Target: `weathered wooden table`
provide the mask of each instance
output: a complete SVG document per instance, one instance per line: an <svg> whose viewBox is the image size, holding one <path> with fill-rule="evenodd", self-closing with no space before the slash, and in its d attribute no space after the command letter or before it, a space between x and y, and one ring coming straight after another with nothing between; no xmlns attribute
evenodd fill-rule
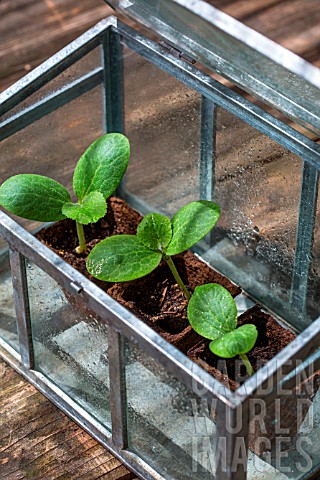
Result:
<svg viewBox="0 0 320 480"><path fill-rule="evenodd" d="M73 479L84 480L106 479L113 480L130 480L136 478L119 461L61 412L49 401L10 367L0 360L0 478L8 480L33 479L58 480L69 480Z"/></svg>
<svg viewBox="0 0 320 480"><path fill-rule="evenodd" d="M62 480L67 479L89 480L98 479L130 479L135 477L121 463L63 414L7 365L0 360L0 478L9 480L28 479ZM110 14L112 10L101 0L0 0L0 91L6 88L102 18ZM320 9L315 7L315 0L210 0L212 4L276 41L318 66L320 65Z"/></svg>

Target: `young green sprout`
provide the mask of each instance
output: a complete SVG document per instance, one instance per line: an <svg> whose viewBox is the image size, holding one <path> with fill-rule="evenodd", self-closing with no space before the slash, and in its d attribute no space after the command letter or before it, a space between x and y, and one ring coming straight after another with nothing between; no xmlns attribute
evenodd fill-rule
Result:
<svg viewBox="0 0 320 480"><path fill-rule="evenodd" d="M130 281L145 276L156 268L162 259L166 261L176 281L185 295L186 299L190 300L190 295L175 266L171 257L188 249L202 239L213 227L219 218L220 212L219 206L209 201L196 201L188 204L178 211L171 220L164 215L153 213L146 215L139 225L136 235L116 235L102 241L92 249L87 260L87 268L90 274L100 280L115 282Z"/></svg>
<svg viewBox="0 0 320 480"><path fill-rule="evenodd" d="M130 147L127 137L117 133L111 133L103 136L92 143L79 160L74 171L73 182L73 190L78 199L76 203L71 202L70 194L66 188L55 180L44 176L33 174L21 174L8 178L0 187L0 205L12 213L24 218L44 222L58 221L67 217L76 221L76 225L79 243L76 252L81 253L86 252L87 247L84 232L83 225L96 222L106 214L106 200L115 190L119 184L126 170L130 154Z"/></svg>
<svg viewBox="0 0 320 480"><path fill-rule="evenodd" d="M190 323L194 330L202 336L211 340L209 347L212 352L219 357L228 358L232 358L239 355L243 362L249 375L253 375L254 371L252 366L246 354L252 349L256 342L258 334L256 327L252 324L247 324L237 328L237 308L234 300L230 293L225 288L218 284L205 284L196 288L188 304L188 318Z"/></svg>

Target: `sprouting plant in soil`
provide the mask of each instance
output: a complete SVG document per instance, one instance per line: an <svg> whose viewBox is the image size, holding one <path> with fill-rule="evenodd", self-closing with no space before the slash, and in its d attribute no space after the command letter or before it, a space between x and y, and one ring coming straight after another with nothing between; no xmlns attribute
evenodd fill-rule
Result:
<svg viewBox="0 0 320 480"><path fill-rule="evenodd" d="M44 222L58 221L67 217L76 221L76 226L79 244L76 250L78 254L85 252L87 247L85 238L83 225L96 222L106 214L107 205L106 200L115 190L119 184L126 170L130 154L130 147L128 139L123 134L111 133L103 136L92 143L80 158L76 166L73 177L73 189L78 201L73 203L67 189L55 180L45 176L34 174L19 174L9 178L0 187L0 205L12 213L27 219Z"/></svg>
<svg viewBox="0 0 320 480"><path fill-rule="evenodd" d="M90 274L98 279L111 282L130 281L145 276L156 268L162 259L167 263L177 283L189 301L190 295L175 266L171 257L188 249L206 236L216 223L220 215L220 207L211 201L197 201L187 204L182 208L170 219L165 215L154 213L147 214L139 225L136 235L116 235L103 240L93 248L87 260L87 268Z"/></svg>
<svg viewBox="0 0 320 480"><path fill-rule="evenodd" d="M194 292L188 304L188 318L191 325L197 333L206 338L211 340L209 347L212 353L220 357L227 358L232 358L239 354L250 376L255 372L246 354L252 349L256 342L258 334L256 327L252 324L246 324L237 328L237 308L234 300L230 293L221 285L212 283L196 287Z"/></svg>

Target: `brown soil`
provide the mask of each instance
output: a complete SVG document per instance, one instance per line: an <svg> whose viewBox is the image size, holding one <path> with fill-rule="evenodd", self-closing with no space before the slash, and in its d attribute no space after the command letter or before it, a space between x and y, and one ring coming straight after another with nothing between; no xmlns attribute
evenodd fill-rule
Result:
<svg viewBox="0 0 320 480"><path fill-rule="evenodd" d="M187 303L185 297L176 283L168 267L165 262L161 262L158 268L145 277L131 282L118 283L109 289L108 293L120 303L134 313L164 338L185 353L193 345L202 338L190 327L187 317ZM191 293L197 285L208 283L219 283L229 290L234 297L242 290L196 257L189 250L174 257L174 261L182 279Z"/></svg>

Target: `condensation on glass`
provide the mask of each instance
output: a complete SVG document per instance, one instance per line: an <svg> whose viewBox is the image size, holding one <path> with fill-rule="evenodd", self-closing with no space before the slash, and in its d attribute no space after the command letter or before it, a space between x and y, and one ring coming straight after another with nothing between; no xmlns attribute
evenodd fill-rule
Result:
<svg viewBox="0 0 320 480"><path fill-rule="evenodd" d="M311 253L311 260L309 272L308 283L308 312L311 317L314 318L319 315L320 309L320 243L320 191L319 193L320 185L318 188L318 194L316 215L313 246Z"/></svg>
<svg viewBox="0 0 320 480"><path fill-rule="evenodd" d="M215 455L216 427L210 415L212 405L208 406L207 402L188 390L184 385L162 367L158 362L147 355L141 349L126 341L126 380L128 424L129 448L140 456L167 479L188 479L199 478L207 480L211 479L215 468Z"/></svg>
<svg viewBox="0 0 320 480"><path fill-rule="evenodd" d="M131 157L126 176L126 192L134 196L138 206L146 212L150 210L172 215L188 202L199 199L199 173L200 139L200 115L201 95L175 78L127 48L124 48L124 94L125 132L130 140L131 148Z"/></svg>
<svg viewBox="0 0 320 480"><path fill-rule="evenodd" d="M35 369L43 374L107 428L111 428L109 393L108 336L108 329L106 325L101 323L96 315L74 297L60 287L58 283L54 280L40 268L28 261L27 266L27 279L34 354L35 358Z"/></svg>
<svg viewBox="0 0 320 480"><path fill-rule="evenodd" d="M222 108L218 108L216 118L216 147L215 147L213 200L221 206L221 216L210 237L211 245L205 247L204 256L228 276L261 301L266 301L271 308L275 297L286 303L289 303L295 253L301 184L302 178L302 162L300 158L268 137Z"/></svg>
<svg viewBox="0 0 320 480"><path fill-rule="evenodd" d="M19 353L19 344L14 301L14 295L10 265L9 253L7 243L0 238L0 338L5 341Z"/></svg>

